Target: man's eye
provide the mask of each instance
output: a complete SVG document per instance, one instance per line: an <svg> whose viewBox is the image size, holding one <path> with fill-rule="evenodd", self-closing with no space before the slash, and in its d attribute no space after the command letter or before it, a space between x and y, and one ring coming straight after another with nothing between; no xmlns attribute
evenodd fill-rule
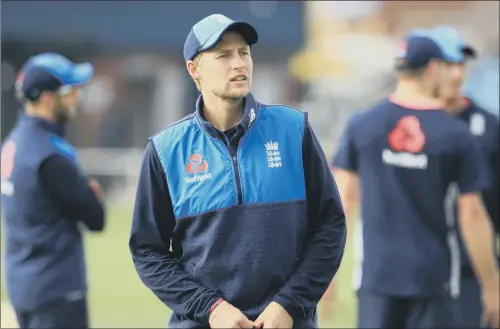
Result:
<svg viewBox="0 0 500 329"><path fill-rule="evenodd" d="M220 57L219 55L219 58L227 58L230 56L226 53L224 55L223 53Z"/></svg>

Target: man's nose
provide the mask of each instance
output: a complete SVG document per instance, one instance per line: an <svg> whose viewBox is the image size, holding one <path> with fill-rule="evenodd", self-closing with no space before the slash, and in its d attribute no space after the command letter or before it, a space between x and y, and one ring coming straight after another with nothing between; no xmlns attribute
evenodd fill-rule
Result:
<svg viewBox="0 0 500 329"><path fill-rule="evenodd" d="M245 67L245 63L241 55L237 54L238 55L234 56L232 63L233 67L233 69L241 69Z"/></svg>

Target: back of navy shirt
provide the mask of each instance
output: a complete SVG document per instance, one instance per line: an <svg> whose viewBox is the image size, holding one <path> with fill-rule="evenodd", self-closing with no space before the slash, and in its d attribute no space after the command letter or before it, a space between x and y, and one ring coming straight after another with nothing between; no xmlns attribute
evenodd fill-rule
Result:
<svg viewBox="0 0 500 329"><path fill-rule="evenodd" d="M478 144L491 170L493 177L491 186L482 193L484 204L491 219L496 233L498 236L500 228L500 204L498 201L500 197L499 149L499 120L495 115L480 107L471 100L467 100L468 105L463 111L458 114L458 118L464 121L468 126L473 138ZM462 248L462 275L466 277L474 275L470 261L465 250L464 244L462 239L459 240Z"/></svg>
<svg viewBox="0 0 500 329"><path fill-rule="evenodd" d="M480 191L488 186L488 178L480 155L465 124L441 110L420 110L404 107L387 100L366 111L354 115L350 119L333 162L334 167L357 173L360 180L363 226L363 253L362 276L360 289L396 296L432 296L458 292L459 266L459 256L456 239L450 239L453 223L453 201L448 194L456 186L462 194ZM450 248L449 242L455 245Z"/></svg>

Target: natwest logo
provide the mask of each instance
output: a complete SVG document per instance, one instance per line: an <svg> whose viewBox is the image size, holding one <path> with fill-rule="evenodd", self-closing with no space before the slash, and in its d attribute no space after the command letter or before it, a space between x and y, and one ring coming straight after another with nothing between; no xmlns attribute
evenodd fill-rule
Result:
<svg viewBox="0 0 500 329"><path fill-rule="evenodd" d="M188 163L185 168L188 175L185 179L186 183L190 183L203 181L207 179L211 179L212 177L211 173L206 173L208 169L208 162L199 154L194 154L189 157Z"/></svg>
<svg viewBox="0 0 500 329"><path fill-rule="evenodd" d="M391 131L387 139L390 149L384 149L382 153L382 161L387 164L400 167L414 169L426 169L428 165L428 158L426 154L420 153L423 151L426 141L426 137L422 129L418 118L414 116L406 116L401 118Z"/></svg>
<svg viewBox="0 0 500 329"><path fill-rule="evenodd" d="M388 137L388 143L392 150L399 152L408 152L413 154L418 153L422 151L425 145L426 141L426 137L424 133L421 128L420 123L417 117L413 116L406 116L401 118L393 129L390 133Z"/></svg>
<svg viewBox="0 0 500 329"><path fill-rule="evenodd" d="M198 172L203 172L207 171L208 167L208 163L204 160L203 159L201 155L197 154L194 154L189 157L188 163L186 166L186 170L188 174L194 174Z"/></svg>

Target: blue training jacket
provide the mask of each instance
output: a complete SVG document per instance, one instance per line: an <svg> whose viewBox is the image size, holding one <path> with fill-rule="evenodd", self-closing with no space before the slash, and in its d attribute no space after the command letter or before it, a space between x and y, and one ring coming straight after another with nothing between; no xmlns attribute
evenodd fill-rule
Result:
<svg viewBox="0 0 500 329"><path fill-rule="evenodd" d="M323 152L308 122L306 113L281 105L261 105L250 94L245 101L245 114L238 126L243 132L239 141L229 140L203 118L203 98L198 99L196 112L166 128L150 139L142 163L129 245L136 269L142 281L162 301L174 311L169 322L169 328L208 327L209 308L221 297L240 309L250 320L254 320L272 300L280 304L292 315L295 327L317 327L316 306L338 269L342 258L346 237L345 218L338 192Z"/></svg>

